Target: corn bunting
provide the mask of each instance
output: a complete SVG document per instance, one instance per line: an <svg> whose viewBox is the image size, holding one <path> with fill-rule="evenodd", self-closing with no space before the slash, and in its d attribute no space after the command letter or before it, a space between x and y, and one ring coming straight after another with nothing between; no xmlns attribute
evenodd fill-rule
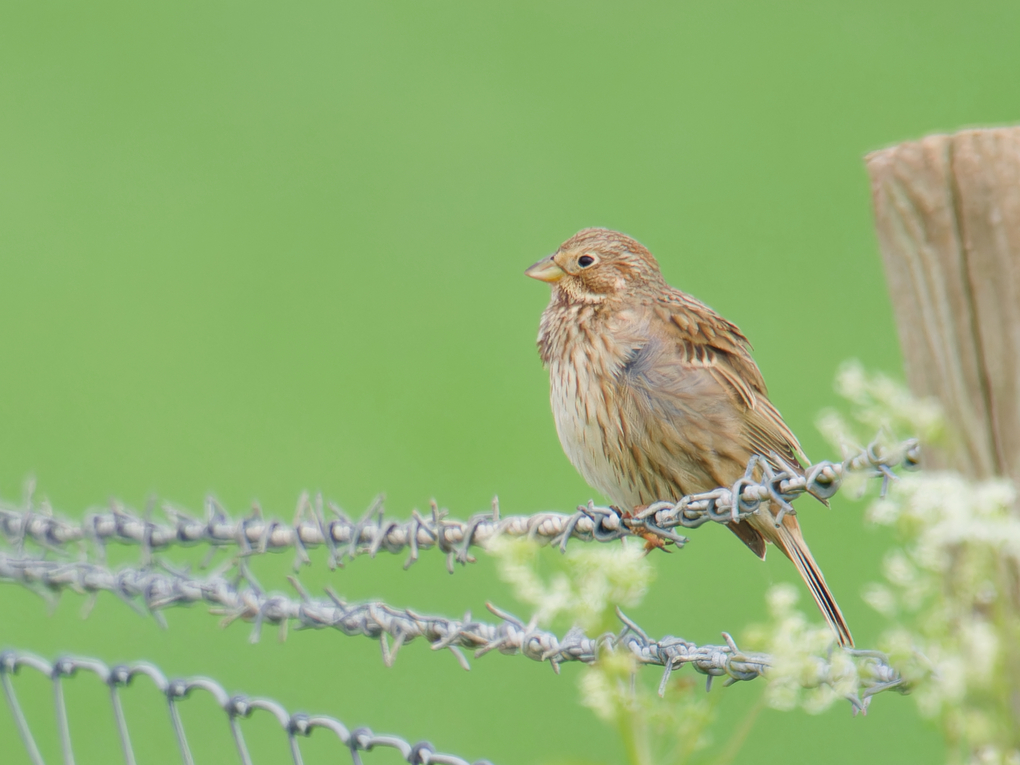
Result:
<svg viewBox="0 0 1020 765"><path fill-rule="evenodd" d="M779 468L777 457L801 471L799 443L767 396L764 380L749 351L751 346L739 329L707 306L665 283L653 254L632 238L611 230L590 227L570 238L553 254L528 268L526 275L551 284L552 298L541 319L537 346L551 379L551 403L558 435L567 456L586 481L626 513L660 500L676 501L684 495L731 485L743 474L751 456L757 453ZM842 614L804 540L796 517L787 514L776 524L777 506L728 526L760 559L765 557L767 541L776 545L795 565L841 645L854 645Z"/></svg>

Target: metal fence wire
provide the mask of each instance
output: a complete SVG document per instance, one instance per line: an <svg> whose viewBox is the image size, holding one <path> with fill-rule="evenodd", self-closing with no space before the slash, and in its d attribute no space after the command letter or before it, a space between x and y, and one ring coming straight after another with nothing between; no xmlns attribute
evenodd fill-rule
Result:
<svg viewBox="0 0 1020 765"><path fill-rule="evenodd" d="M850 471L881 479L884 491L896 467L915 469L920 455L916 440L881 447L876 442L839 463L823 462L810 466L802 477L791 468L779 471L757 456L733 486L652 505L633 514L589 502L571 514L549 512L502 518L495 500L491 511L461 521L450 519L434 503L427 517L415 511L407 521L386 520L381 502L375 502L357 522L320 497L301 496L292 524L264 518L259 508L246 518L234 519L211 499L202 520L172 505L163 505L164 520L154 520L151 506L142 514L117 504L74 521L58 516L46 502L36 503L31 487L20 505L0 501L0 534L8 549L0 549L0 581L19 584L50 598L66 590L92 595L106 591L164 625L163 609L204 602L212 613L252 623L252 640L257 640L264 625L335 630L345 636L362 636L379 641L384 662L391 665L402 646L420 638L434 650L448 650L468 669L467 648L477 657L492 652L548 662L557 673L562 662L594 663L605 649L629 651L640 665L661 667L660 695L673 670L688 664L708 678L724 677L727 684L767 676L772 660L768 654L743 652L726 632L724 645L698 645L671 635L655 640L619 611L621 631L589 637L576 627L561 637L490 605L495 621L424 615L378 602L347 603L327 589L328 598L312 598L294 577L289 578L297 597L264 591L245 564L250 556L293 549L296 567L311 562L306 549L325 545L332 568L358 556L407 552L406 568L416 561L421 550L437 549L446 555L448 568L475 561L469 550L498 536L527 537L565 549L568 541L609 542L635 534L681 547L688 541L675 530L745 518L772 503L793 514L792 501L806 491L824 499L834 495ZM287 735L293 762L302 763L298 740L316 728L331 729L356 765L372 747L393 747L409 763L468 763L459 757L437 753L429 743L411 744L395 736L378 736L365 728L349 730L335 718L288 713L277 701L229 695L216 681L203 677L170 681L156 666L145 662L110 667L95 659L62 658L52 663L15 649L0 653L0 677L11 713L33 764L43 763L17 699L12 678L22 667L37 671L51 679L65 765L74 763L62 688L63 679L84 672L94 673L108 686L125 762L135 765L120 695L136 676L147 676L166 697L171 722L184 765L194 763L177 707L194 689L209 692L226 715L242 764L252 762L238 721L260 709L271 713ZM849 651L857 658L858 688L845 694L855 712L866 711L873 695L886 690L906 691L904 680L879 652ZM234 550L229 566L199 577L155 555L182 546ZM106 545L111 542L141 548L141 564L113 569L106 562ZM811 687L835 684L839 666L820 659Z"/></svg>
<svg viewBox="0 0 1020 765"><path fill-rule="evenodd" d="M298 739L310 736L315 729L324 729L334 734L343 750L349 754L353 765L363 765L362 753L383 748L394 749L410 765L472 765L468 761L453 755L440 753L428 742L410 743L398 736L376 734L364 726L351 730L335 718L323 715L291 714L275 700L228 693L217 681L206 677L168 679L154 663L142 662L111 666L92 658L62 657L51 663L31 654L14 650L0 652L0 677L7 703L16 727L33 765L45 764L17 697L14 678L23 669L33 670L48 678L52 683L56 723L65 765L73 765L74 761L68 717L63 691L63 680L85 672L95 674L108 688L121 749L127 765L137 765L120 694L139 677L147 677L166 699L169 721L178 745L182 762L186 765L195 765L178 706L199 690L208 693L223 712L242 765L253 765L239 720L259 711L268 712L277 722L287 738L290 754L295 765L304 764ZM473 765L493 765L489 760L478 760Z"/></svg>
<svg viewBox="0 0 1020 765"><path fill-rule="evenodd" d="M699 645L672 635L655 640L618 610L622 631L592 637L575 628L561 637L490 605L498 623L476 620L469 611L460 619L419 613L378 602L347 603L331 591L328 599L311 598L298 584L300 597L264 593L248 575L230 579L217 573L198 580L185 573L123 567L115 571L92 563L14 559L0 554L0 579L52 591L70 589L85 593L111 592L143 612L160 617L160 610L195 603L209 604L212 613L233 620L241 619L253 623L252 640L257 641L265 624L283 627L294 623L298 629L333 629L347 636L362 636L379 641L384 662L391 665L401 647L419 638L429 643L433 650L450 650L464 669L470 668L462 648L472 650L476 659L492 651L549 663L557 673L562 662L594 663L605 648L629 651L640 665L664 668L659 690L662 694L672 671L687 664L710 679L725 676L727 684L753 680L766 674L771 661L767 654L741 651L729 634L724 632L725 645ZM898 672L877 652L850 650L851 654L862 658L858 693L845 696L855 711L866 711L872 695L904 684ZM827 684L840 668L823 662L815 675L817 684Z"/></svg>
<svg viewBox="0 0 1020 765"><path fill-rule="evenodd" d="M265 518L257 505L248 517L233 519L213 497L207 500L202 520L170 503L161 505L167 522L154 521L151 505L143 514L115 502L105 511L87 513L81 522L58 517L46 500L36 505L32 483L21 505L0 500L0 533L19 553L30 542L47 551L58 552L75 543L91 542L101 555L109 542L142 547L144 562L154 553L178 546L206 545L210 550L234 547L241 556L294 549L297 565L310 563L306 549L325 545L333 569L358 556L409 551L405 567L411 567L422 550L437 548L447 556L448 568L473 561L469 548L484 545L495 536L526 537L565 548L569 540L611 542L628 535L657 536L665 543L682 547L689 540L676 532L677 528L694 529L708 522L727 523L758 513L763 503L776 503L783 513L795 514L791 503L805 492L828 499L838 491L845 475L852 472L881 479L884 492L896 466L911 470L919 466L920 452L916 438L891 446L883 446L877 441L839 463L823 461L810 466L803 476L792 469L776 471L764 458L753 456L744 475L731 486L683 497L677 502L657 502L632 515L614 507L599 507L592 502L578 507L575 513L540 512L531 515L502 517L495 498L490 512L476 514L467 521L451 519L433 502L428 517L413 510L410 520L386 520L381 499L374 502L358 521L350 518L337 504L304 494L299 499L292 524Z"/></svg>

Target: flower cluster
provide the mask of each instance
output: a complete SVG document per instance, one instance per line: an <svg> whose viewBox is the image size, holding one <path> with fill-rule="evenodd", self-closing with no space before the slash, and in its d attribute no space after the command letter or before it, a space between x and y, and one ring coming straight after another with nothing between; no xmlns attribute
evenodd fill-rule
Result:
<svg viewBox="0 0 1020 765"><path fill-rule="evenodd" d="M516 597L534 608L533 621L546 624L559 617L590 634L606 633L619 623L616 607L635 607L642 601L656 573L640 545L626 539L619 545L571 548L563 555L542 552L540 546L531 540L496 537L487 544L487 551L496 557L500 577L514 588ZM582 701L600 720L616 728L632 765L649 765L656 762L683 763L710 742L708 730L715 717L714 709L719 695L705 695L700 683L688 674L675 673L665 700L638 679L639 664L633 652L613 649L606 643L597 662L584 668L579 682ZM543 577L542 566L554 569Z"/></svg>
<svg viewBox="0 0 1020 765"><path fill-rule="evenodd" d="M635 607L642 601L656 572L638 544L626 543L621 546L592 546L571 548L564 556L551 556L543 561L559 567L545 580L540 574L540 545L529 539L498 536L487 542L486 550L497 558L500 577L513 587L517 599L535 608L534 616L538 623L547 625L562 614L571 624L590 634L596 634L612 628L617 622L615 607Z"/></svg>
<svg viewBox="0 0 1020 765"><path fill-rule="evenodd" d="M789 583L771 587L767 597L771 622L750 628L747 635L749 644L769 653L771 658L766 693L766 702L775 709L788 710L800 707L813 714L821 713L839 699L856 698L860 683L858 669L854 657L834 645L834 637L830 629L822 622L810 623L804 613L796 609L800 591Z"/></svg>
<svg viewBox="0 0 1020 765"><path fill-rule="evenodd" d="M950 746L968 749L979 762L1020 762L1020 734L1013 697L1020 686L1020 522L1016 509L1016 491L1012 484L1002 480L974 482L955 474L943 473L906 477L870 507L867 517L872 523L895 528L902 544L888 553L884 565L884 582L870 585L864 593L866 601L895 624L883 638L905 675L915 678L915 697L923 715L941 719Z"/></svg>
<svg viewBox="0 0 1020 765"><path fill-rule="evenodd" d="M886 554L883 569L884 581L868 585L863 594L867 603L891 621L881 644L911 686L921 714L940 721L953 759L981 763L1020 764L1020 703L1016 698L1020 684L1020 517L1015 486L1007 480L974 481L953 472L908 475L890 485L887 493L871 502L865 518L873 525L892 528L900 544ZM836 388L855 406L854 418L868 428L886 432L892 438L906 430L932 444L945 436L937 406L913 399L907 391L886 377L866 375L856 363L843 369ZM822 429L839 444L854 444L853 429L839 416L829 412L822 420Z"/></svg>

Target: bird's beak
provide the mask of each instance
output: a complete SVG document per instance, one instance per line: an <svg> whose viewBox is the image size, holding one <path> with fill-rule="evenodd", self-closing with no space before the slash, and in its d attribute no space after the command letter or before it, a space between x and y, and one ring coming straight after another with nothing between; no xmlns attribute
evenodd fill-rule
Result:
<svg viewBox="0 0 1020 765"><path fill-rule="evenodd" d="M565 273L554 260L554 255L551 255L531 265L525 272L526 276L549 283L555 283L565 276Z"/></svg>

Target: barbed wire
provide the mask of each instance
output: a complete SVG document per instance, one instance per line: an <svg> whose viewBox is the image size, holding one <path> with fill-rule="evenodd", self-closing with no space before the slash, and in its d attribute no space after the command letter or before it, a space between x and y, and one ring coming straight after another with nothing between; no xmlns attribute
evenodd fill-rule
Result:
<svg viewBox="0 0 1020 765"><path fill-rule="evenodd" d="M243 765L251 765L252 762L239 720L250 717L257 711L266 711L276 720L287 737L292 761L297 765L303 762L298 740L321 728L331 731L349 753L354 765L362 765L362 753L378 748L393 748L410 765L471 765L469 761L453 755L437 752L430 742L424 741L413 744L397 736L375 734L366 726L351 730L335 717L288 712L277 700L230 693L213 678L199 677L169 679L156 665L148 662L136 662L111 666L95 658L62 657L51 663L32 654L16 650L0 651L0 680L16 727L33 765L45 765L19 702L12 679L24 668L35 670L50 679L53 684L57 727L65 762L74 762L67 710L62 687L63 679L82 673L93 673L108 687L120 744L126 765L135 765L136 761L120 696L121 691L132 684L136 677L147 677L166 699L172 727L184 765L195 765L177 704L197 690L209 693L226 716L238 755ZM473 765L493 765L489 760L478 760Z"/></svg>
<svg viewBox="0 0 1020 765"><path fill-rule="evenodd" d="M203 602L227 624L239 619L253 623L251 642L259 640L263 625L275 625L285 630L293 623L297 629L334 629L348 636L359 635L379 640L384 663L392 665L401 646L421 637L435 650L449 649L464 669L471 668L462 648L473 650L476 659L491 651L522 655L539 662L549 662L558 674L562 662L594 663L605 649L630 652L639 664L664 667L659 691L662 695L672 671L688 664L709 678L726 676L726 685L766 675L772 659L766 654L743 652L726 632L724 645L698 645L672 635L655 641L620 611L622 631L590 637L573 628L562 638L537 626L535 619L527 623L489 603L488 608L500 621L496 624L475 620L469 611L462 619L423 615L407 609L398 609L377 601L349 604L328 589L329 599L312 599L295 578L289 578L300 599L264 592L242 562L233 581L217 572L199 580L186 572L125 567L113 571L100 564L11 557L0 552L0 579L21 584L43 594L69 590L93 595L106 590L141 612L151 614L165 627L162 609ZM866 711L872 695L890 689L906 690L904 680L880 652L850 651L860 659L858 692L846 696L855 711ZM833 685L841 670L822 662L811 686Z"/></svg>
<svg viewBox="0 0 1020 765"><path fill-rule="evenodd" d="M322 495L301 494L291 524L265 518L257 505L248 517L233 519L213 497L206 500L204 518L199 519L169 502L160 506L168 522L153 521L153 503L142 514L114 501L108 511L88 513L81 523L60 518L46 501L36 504L31 483L21 506L0 500L0 532L20 553L28 540L55 553L74 543L91 542L104 554L108 542L142 546L144 559L151 560L152 553L175 546L207 545L211 550L234 547L243 556L294 549L296 567L310 562L307 549L326 546L331 569L364 554L409 552L405 569L414 563L422 550L437 548L447 555L447 569L474 561L470 547L483 546L495 536L527 537L566 548L568 540L607 542L634 535L681 547L689 540L673 529L698 527L707 522L730 523L758 513L763 503L779 505L777 524L785 513L795 513L791 503L804 492L826 500L839 490L845 475L852 472L882 479L884 492L898 465L911 470L919 464L919 446L915 438L887 447L878 440L839 463L825 461L809 466L802 475L790 465L777 470L760 456L752 457L743 476L731 486L683 497L678 502L657 502L634 513L588 503L571 514L547 512L501 518L497 498L490 511L473 515L466 522L452 519L432 501L428 517L414 510L410 519L400 521L386 520L382 498L377 499L357 522L348 517L336 503L324 501ZM771 457L778 466L784 464L776 454Z"/></svg>

